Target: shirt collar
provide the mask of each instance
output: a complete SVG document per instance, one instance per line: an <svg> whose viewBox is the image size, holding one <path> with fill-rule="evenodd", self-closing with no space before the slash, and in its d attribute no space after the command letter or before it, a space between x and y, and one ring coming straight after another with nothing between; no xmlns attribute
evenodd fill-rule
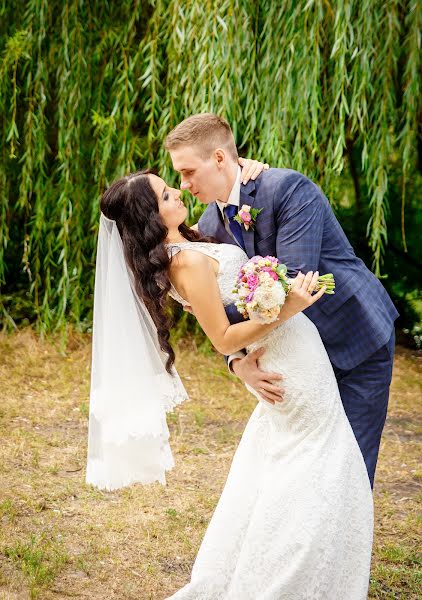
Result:
<svg viewBox="0 0 422 600"><path fill-rule="evenodd" d="M242 172L240 166L238 166L237 175L236 180L230 193L227 203L221 202L220 200L216 200L216 203L218 206L222 215L224 216L223 209L229 204L235 205L235 206L239 207L240 201L240 194L241 172Z"/></svg>

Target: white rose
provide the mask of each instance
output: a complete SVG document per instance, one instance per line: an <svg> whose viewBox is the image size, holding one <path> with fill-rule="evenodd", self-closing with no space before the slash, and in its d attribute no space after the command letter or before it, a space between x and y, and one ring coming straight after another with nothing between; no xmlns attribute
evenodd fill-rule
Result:
<svg viewBox="0 0 422 600"><path fill-rule="evenodd" d="M258 305L261 308L265 310L270 310L277 306L280 306L284 304L286 295L283 286L278 282L274 282L274 285L271 284L269 287L265 286L259 286L255 291L254 296L254 300Z"/></svg>

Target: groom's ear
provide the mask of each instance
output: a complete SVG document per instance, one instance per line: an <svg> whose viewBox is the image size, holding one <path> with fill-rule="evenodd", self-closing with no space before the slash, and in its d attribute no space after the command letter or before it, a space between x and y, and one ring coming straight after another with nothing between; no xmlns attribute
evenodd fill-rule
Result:
<svg viewBox="0 0 422 600"><path fill-rule="evenodd" d="M224 149L220 148L217 148L214 152L214 157L216 161L218 167L222 167L225 166L227 158Z"/></svg>

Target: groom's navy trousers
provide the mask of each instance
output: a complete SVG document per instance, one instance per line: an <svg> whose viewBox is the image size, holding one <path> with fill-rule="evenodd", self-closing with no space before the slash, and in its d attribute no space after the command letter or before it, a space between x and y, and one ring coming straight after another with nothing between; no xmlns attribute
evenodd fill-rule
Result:
<svg viewBox="0 0 422 600"><path fill-rule="evenodd" d="M395 335L394 330L389 341L359 365L349 370L343 370L333 366L337 380L342 401L345 411L363 455L372 487L374 483L374 478L381 437L387 413L389 390L392 372L395 342Z"/></svg>
<svg viewBox="0 0 422 600"><path fill-rule="evenodd" d="M317 271L321 274L333 273L336 281L335 295L326 295L306 310L305 314L317 327L336 374L343 404L366 463L371 484L373 483L381 435L386 416L394 350L394 323L398 313L382 284L356 255L322 191L303 174L287 169L270 169L240 188L240 203L260 210L254 228L242 229L243 244L249 257L256 255L273 255L287 266L289 276L294 277L298 272ZM217 203L210 203L199 221L199 232L215 238L220 242L236 243L226 230ZM242 320L234 305L225 308L231 323Z"/></svg>

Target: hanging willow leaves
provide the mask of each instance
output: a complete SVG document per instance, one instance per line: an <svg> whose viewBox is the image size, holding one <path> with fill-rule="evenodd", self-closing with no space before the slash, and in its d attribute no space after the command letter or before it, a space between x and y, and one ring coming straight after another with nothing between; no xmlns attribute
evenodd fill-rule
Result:
<svg viewBox="0 0 422 600"><path fill-rule="evenodd" d="M407 251L405 232L405 213L406 183L416 158L417 130L416 124L422 119L420 97L421 99L421 43L422 21L422 6L420 2L412 0L408 4L405 22L406 37L404 45L404 51L406 58L403 80L404 91L403 95L401 131L399 135L401 139L400 153L402 157L403 170L402 187L402 201L401 222L403 245Z"/></svg>
<svg viewBox="0 0 422 600"><path fill-rule="evenodd" d="M170 183L178 181L162 142L171 128L191 113L214 111L229 119L242 154L267 160L271 165L299 169L319 184L337 211L345 195L367 222L367 243L372 254L374 272L380 276L387 271L382 259L388 240L389 206L401 203L401 236L406 250L405 226L420 168L417 126L421 116L421 4L415 0L306 0L254 1L228 0L123 0L118 3L89 3L83 0L25 0L19 3L2 3L0 25L0 110L1 118L0 179L0 307L5 327L23 320L18 304L24 302L27 316L41 331L66 330L69 323L84 330L91 325L96 242L101 193L114 178L142 167L155 166ZM197 219L203 208L189 198L190 219Z"/></svg>

